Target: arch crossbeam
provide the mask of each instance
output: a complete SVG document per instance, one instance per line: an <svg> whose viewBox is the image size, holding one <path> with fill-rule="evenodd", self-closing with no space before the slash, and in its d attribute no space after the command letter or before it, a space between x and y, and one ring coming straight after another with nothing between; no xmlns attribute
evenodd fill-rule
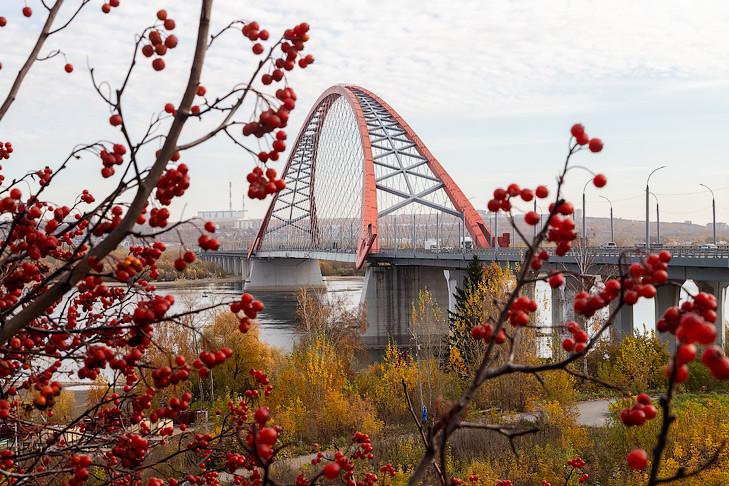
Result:
<svg viewBox="0 0 729 486"><path fill-rule="evenodd" d="M423 246L428 238L436 237L438 245L462 244L462 237L467 230L477 247L489 247L491 236L483 221L467 199L413 131L393 109L373 93L357 86L335 86L326 91L315 104L302 127L283 172L287 187L274 198L249 253L277 250L334 251L356 254L357 267L362 265L370 252L390 248ZM409 221L410 229L404 230L402 221Z"/></svg>

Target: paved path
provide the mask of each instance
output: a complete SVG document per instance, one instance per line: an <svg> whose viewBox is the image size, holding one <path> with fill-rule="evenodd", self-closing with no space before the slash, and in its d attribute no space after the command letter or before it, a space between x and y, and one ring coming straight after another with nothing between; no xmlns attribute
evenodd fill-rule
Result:
<svg viewBox="0 0 729 486"><path fill-rule="evenodd" d="M608 406L612 399L602 399L578 403L577 407L579 415L577 421L580 425L600 427L606 425L609 415ZM538 422L541 412L527 412L518 414L514 417L518 420L527 420L531 422Z"/></svg>
<svg viewBox="0 0 729 486"><path fill-rule="evenodd" d="M609 417L608 404L613 400L604 399L596 400L576 404L580 415L578 421L581 425L594 426L605 426Z"/></svg>

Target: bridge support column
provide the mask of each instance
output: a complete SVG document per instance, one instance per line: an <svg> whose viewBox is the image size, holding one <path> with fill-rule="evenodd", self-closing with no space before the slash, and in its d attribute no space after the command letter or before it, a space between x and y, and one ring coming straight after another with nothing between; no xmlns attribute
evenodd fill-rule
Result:
<svg viewBox="0 0 729 486"><path fill-rule="evenodd" d="M418 300L420 290L428 289L446 317L451 300L451 288L458 284L458 274L463 271L445 271L441 268L431 267L389 265L371 266L367 268L362 293L361 301L367 305L368 331L362 338L362 344L367 347L386 347L389 337L398 345L410 344L410 335L408 329L412 311L412 304ZM446 333L447 326L439 332Z"/></svg>
<svg viewBox="0 0 729 486"><path fill-rule="evenodd" d="M620 340L628 336L632 336L634 331L634 325L633 306L624 305L615 317L613 328L615 332L610 334L617 339ZM610 309L611 313L613 311L615 306L611 304Z"/></svg>
<svg viewBox="0 0 729 486"><path fill-rule="evenodd" d="M657 287L657 292L654 298L655 312L655 316L656 322L665 313L668 308L679 305L680 292L681 288L677 286L669 285ZM664 332L665 333L656 333L668 346L669 351L674 352L676 345L676 337L672 334ZM651 329L656 330L653 325Z"/></svg>
<svg viewBox="0 0 729 486"><path fill-rule="evenodd" d="M251 258L250 277L244 281L244 290L273 291L295 291L303 287L318 289L325 289L326 285L321 273L318 260L312 259L290 258Z"/></svg>
<svg viewBox="0 0 729 486"><path fill-rule="evenodd" d="M717 333L717 337L715 341L716 345L723 347L725 343L725 325L724 308L726 300L726 290L729 285L729 282L715 281L700 281L696 280L695 282L697 285L700 292L706 292L715 296L717 303L717 308L716 312L717 318L715 324Z"/></svg>

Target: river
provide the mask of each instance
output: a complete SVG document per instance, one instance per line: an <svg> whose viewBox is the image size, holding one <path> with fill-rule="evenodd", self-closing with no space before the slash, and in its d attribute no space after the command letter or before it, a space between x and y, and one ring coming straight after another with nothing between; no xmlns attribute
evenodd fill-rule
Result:
<svg viewBox="0 0 729 486"><path fill-rule="evenodd" d="M264 304L264 310L259 313L256 320L260 322L260 336L262 341L269 345L286 351L290 351L298 338L294 320L296 308L296 292L255 292L253 296ZM238 297L243 293L243 282L220 281L197 284L193 283L159 289L160 294L172 294L175 298L175 304L171 310L175 312L183 312L187 309L195 307L203 307ZM353 306L359 303L364 278L359 275L349 277L326 277L327 290L326 296L340 298L349 306ZM201 316L203 320L211 316Z"/></svg>

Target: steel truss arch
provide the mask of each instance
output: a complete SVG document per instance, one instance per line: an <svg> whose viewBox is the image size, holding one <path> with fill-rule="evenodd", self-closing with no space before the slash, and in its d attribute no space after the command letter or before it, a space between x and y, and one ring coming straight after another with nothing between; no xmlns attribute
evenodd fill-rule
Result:
<svg viewBox="0 0 729 486"><path fill-rule="evenodd" d="M395 239L397 243L397 214L407 208L420 207L462 221L464 230L468 231L476 247L490 247L491 236L482 219L455 183L406 122L384 101L368 90L355 86L337 85L326 90L315 103L300 131L283 171L286 188L274 197L249 251L249 255L267 249L309 251L330 248L356 254L356 264L359 269L371 251L377 251L380 221L395 215ZM413 245L415 245L415 217L413 212ZM350 226L349 237L343 236L348 222Z"/></svg>

